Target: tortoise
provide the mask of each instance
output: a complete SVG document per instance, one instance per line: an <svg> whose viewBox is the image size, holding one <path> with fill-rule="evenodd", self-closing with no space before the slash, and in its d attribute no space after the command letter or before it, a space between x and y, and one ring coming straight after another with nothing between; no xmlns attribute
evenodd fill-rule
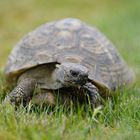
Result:
<svg viewBox="0 0 140 140"><path fill-rule="evenodd" d="M123 87L132 83L134 79L134 74L130 68L129 68L112 43L95 27L89 25L83 22L78 19L72 18L67 18L58 20L51 22L45 24L39 27L22 38L12 51L9 57L8 62L5 69L5 73L8 85L16 86L6 98L5 100L10 102L16 105L22 102L26 104L33 98L33 93L35 89L39 89L40 93L36 95L36 98L40 99L39 101L45 100L50 103L54 104L54 98L53 91L58 90L64 88L72 88L83 89L88 96L92 105L100 104L101 97L105 97L112 96L115 90Z"/></svg>

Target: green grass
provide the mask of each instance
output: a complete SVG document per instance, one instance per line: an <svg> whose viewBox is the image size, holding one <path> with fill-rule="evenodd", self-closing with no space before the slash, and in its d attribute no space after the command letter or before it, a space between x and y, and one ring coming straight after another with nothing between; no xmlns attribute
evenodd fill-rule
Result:
<svg viewBox="0 0 140 140"><path fill-rule="evenodd" d="M66 17L76 17L90 24L98 27L114 44L130 67L133 69L136 74L136 85L121 92L121 95L113 99L112 101L108 100L102 110L97 110L92 113L88 108L87 111L83 111L82 107L75 111L73 108L69 111L58 105L55 109L51 111L47 108L43 111L36 108L35 110L29 107L25 109L21 107L16 112L12 106L0 107L0 140L31 139L37 140L40 139L45 140L52 139L56 140L62 139L66 140L70 139L85 140L97 139L110 140L131 140L140 139L140 132L140 92L139 88L140 82L140 41L139 37L140 29L139 27L140 23L140 14L139 10L140 0L106 0L102 2L98 0L29 0L20 1L14 0L1 0L0 3L0 71L0 99L9 92L6 88L3 71L8 55L18 40L28 32L32 30L41 24L49 21Z"/></svg>

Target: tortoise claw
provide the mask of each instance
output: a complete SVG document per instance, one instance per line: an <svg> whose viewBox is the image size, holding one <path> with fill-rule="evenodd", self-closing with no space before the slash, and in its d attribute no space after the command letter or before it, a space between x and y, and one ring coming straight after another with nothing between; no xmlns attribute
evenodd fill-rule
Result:
<svg viewBox="0 0 140 140"><path fill-rule="evenodd" d="M101 98L97 88L91 83L87 83L87 84L83 86L84 89L87 93L89 97L89 100L93 108L101 104Z"/></svg>

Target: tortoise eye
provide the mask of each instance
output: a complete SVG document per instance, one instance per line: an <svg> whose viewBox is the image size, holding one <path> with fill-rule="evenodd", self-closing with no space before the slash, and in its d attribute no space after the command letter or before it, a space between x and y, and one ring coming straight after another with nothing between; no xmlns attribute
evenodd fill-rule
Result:
<svg viewBox="0 0 140 140"><path fill-rule="evenodd" d="M77 77L79 74L79 72L78 71L70 70L70 72L73 77Z"/></svg>

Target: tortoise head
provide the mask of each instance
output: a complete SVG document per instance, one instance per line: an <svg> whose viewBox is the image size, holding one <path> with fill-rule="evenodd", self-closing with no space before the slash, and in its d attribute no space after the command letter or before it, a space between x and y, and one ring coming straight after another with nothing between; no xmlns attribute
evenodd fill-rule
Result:
<svg viewBox="0 0 140 140"><path fill-rule="evenodd" d="M61 82L62 85L67 87L70 86L79 86L83 85L87 82L88 78L88 69L84 66L80 65L82 64L72 63L62 63L62 64L55 66L57 67L56 69L56 73L57 81Z"/></svg>

